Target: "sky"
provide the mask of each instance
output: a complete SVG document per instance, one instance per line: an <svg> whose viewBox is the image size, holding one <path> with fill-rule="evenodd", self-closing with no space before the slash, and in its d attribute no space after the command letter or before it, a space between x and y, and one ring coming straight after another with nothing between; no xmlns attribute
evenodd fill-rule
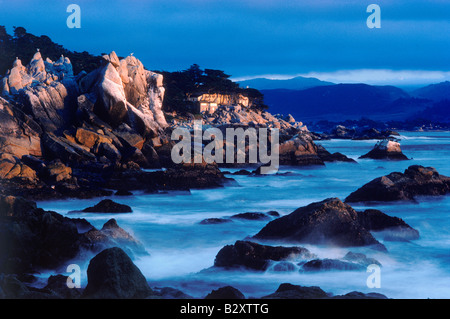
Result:
<svg viewBox="0 0 450 319"><path fill-rule="evenodd" d="M202 67L223 70L237 80L264 76L270 78L287 78L299 75L317 77L323 80L335 82L406 85L435 83L450 79L450 0L421 1L417 0L322 0L311 1L289 0L167 0L148 1L128 0L46 0L0 0L0 25L5 25L11 34L13 26L21 26L34 35L47 35L54 41L73 51L87 51L93 54L108 53L113 50L120 56L126 56L132 53L143 62L148 69L173 71L186 69L195 62ZM79 5L81 12L81 28L68 28L66 21L71 13L66 12L67 6L73 3ZM366 21L371 13L366 12L367 6L373 3L379 5L381 28L368 28Z"/></svg>

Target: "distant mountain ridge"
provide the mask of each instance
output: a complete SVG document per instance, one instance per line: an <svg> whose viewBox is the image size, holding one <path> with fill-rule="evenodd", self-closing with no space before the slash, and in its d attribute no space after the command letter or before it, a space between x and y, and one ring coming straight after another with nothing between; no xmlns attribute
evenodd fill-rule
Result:
<svg viewBox="0 0 450 319"><path fill-rule="evenodd" d="M243 88L247 87L254 88L259 90L282 89L300 90L318 86L331 85L335 83L320 80L316 78L312 77L306 77L299 76L289 79L278 79L258 78L240 81L236 81Z"/></svg>
<svg viewBox="0 0 450 319"><path fill-rule="evenodd" d="M450 100L450 81L444 81L446 82L441 82L436 84L432 84L415 90L411 92L411 95L419 98L423 98L432 100L437 102L439 101L446 100L444 99Z"/></svg>
<svg viewBox="0 0 450 319"><path fill-rule="evenodd" d="M346 84L324 85L299 90L281 89L266 89L261 91L264 95L265 104L269 106L269 111L273 113L290 114L301 121L310 121L329 120L333 121L352 120L367 118L380 121L400 121L416 117L420 114L422 118L429 117L426 111L438 109L443 118L450 118L450 109L446 109L441 103L437 109L433 106L443 100L450 99L450 82L444 82L424 87L409 93L404 90L394 86L379 86L364 84Z"/></svg>

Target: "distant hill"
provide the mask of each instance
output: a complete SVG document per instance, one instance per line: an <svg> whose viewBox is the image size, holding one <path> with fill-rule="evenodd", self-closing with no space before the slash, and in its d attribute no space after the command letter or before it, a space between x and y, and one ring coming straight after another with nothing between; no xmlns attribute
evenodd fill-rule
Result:
<svg viewBox="0 0 450 319"><path fill-rule="evenodd" d="M301 121L312 121L325 120L336 121L350 119L359 119L363 117L372 119L385 121L390 120L402 120L431 106L431 101L424 99L413 98L403 90L393 86L375 86L364 84L339 84L335 85L320 86L301 90L288 90L284 89L268 90L263 90L265 104L269 106L269 112L274 113L291 114L297 119Z"/></svg>
<svg viewBox="0 0 450 319"><path fill-rule="evenodd" d="M445 99L450 100L450 81L446 81L441 83L433 84L429 85L415 90L411 92L411 95L419 98L423 98L432 100L437 102Z"/></svg>
<svg viewBox="0 0 450 319"><path fill-rule="evenodd" d="M410 118L415 119L422 119L432 121L430 122L450 123L450 100L445 99L435 103L431 106L415 114Z"/></svg>
<svg viewBox="0 0 450 319"><path fill-rule="evenodd" d="M290 79L282 80L271 79L263 78L257 78L249 80L237 81L240 86L244 88L248 86L248 87L253 88L260 90L285 89L298 90L305 89L317 86L330 85L335 84L331 82L322 81L316 78L310 77L303 77L299 76Z"/></svg>

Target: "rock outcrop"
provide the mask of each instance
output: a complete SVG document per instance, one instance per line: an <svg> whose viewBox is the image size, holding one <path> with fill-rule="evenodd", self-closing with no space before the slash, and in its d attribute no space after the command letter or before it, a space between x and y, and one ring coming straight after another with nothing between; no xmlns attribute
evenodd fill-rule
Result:
<svg viewBox="0 0 450 319"><path fill-rule="evenodd" d="M292 260L302 260L314 258L314 254L310 253L306 248L300 247L288 247L278 246L276 247L258 244L253 242L245 241L236 241L234 245L228 245L222 248L215 257L214 266L217 267L222 267L226 269L240 268L244 268L256 271L265 271L273 261Z"/></svg>
<svg viewBox="0 0 450 319"><path fill-rule="evenodd" d="M341 161L348 162L355 162L355 161L340 153L329 153L323 146L315 144L311 134L306 133L302 133L296 135L289 139L283 142L280 142L279 152L280 156L280 165L304 166L313 165L323 165L327 162Z"/></svg>
<svg viewBox="0 0 450 319"><path fill-rule="evenodd" d="M27 66L22 65L22 61L18 59L14 62L13 67L7 74L4 81L3 94L6 97L11 98L21 104L23 111L32 116L36 122L38 122L42 129L48 132L55 132L64 126L72 124L76 109L76 97L78 93L78 88L69 59L62 56L58 61L54 62L48 59L44 61L41 52L37 51Z"/></svg>
<svg viewBox="0 0 450 319"><path fill-rule="evenodd" d="M344 247L355 246L372 246L378 249L385 250L385 247L374 238L371 233L360 224L358 220L358 213L350 206L344 203L337 198L332 198L319 202L313 203L307 206L299 208L290 214L271 221L253 237L259 239L281 240L291 242L338 246Z"/></svg>
<svg viewBox="0 0 450 319"><path fill-rule="evenodd" d="M308 287L298 285L294 285L287 283L282 283L275 292L269 295L263 296L262 299L318 299L327 298L328 294L319 287L316 286Z"/></svg>
<svg viewBox="0 0 450 319"><path fill-rule="evenodd" d="M325 135L327 138L338 139L349 139L360 140L379 139L377 140L387 139L394 135L396 136L400 134L391 130L381 130L374 128L367 128L367 122L366 125L361 127L352 128L348 128L343 125L336 125L330 129L330 133Z"/></svg>
<svg viewBox="0 0 450 319"><path fill-rule="evenodd" d="M164 96L164 88L162 82L162 75L146 70L141 62L133 56L129 56L123 59L119 59L114 51L107 55L103 56L104 61L104 65L100 68L90 73L80 80L80 84L83 96L80 100L84 101L88 100L91 103L81 103L82 108L87 106L87 112L94 112L104 121L111 124L116 127L124 122L143 136L149 135L153 137L159 135L161 129L167 127L167 123L162 112L162 103Z"/></svg>
<svg viewBox="0 0 450 319"><path fill-rule="evenodd" d="M87 269L88 283L83 293L83 298L94 299L140 299L148 297L154 293L149 286L145 278L127 254L121 249L116 247L103 250L91 260Z"/></svg>
<svg viewBox="0 0 450 319"><path fill-rule="evenodd" d="M410 226L400 218L390 216L378 210L370 209L363 211L356 211L350 206L335 198L331 198L317 203L313 203L307 206L300 208L288 215L279 218L268 223L259 233L254 236L257 239L273 239L294 242L316 244L325 244L343 246L358 246L375 245L375 248L384 249L382 245L372 236L371 232L376 232L384 236L384 240L397 241L415 240L419 238L419 232Z"/></svg>
<svg viewBox="0 0 450 319"><path fill-rule="evenodd" d="M83 212L104 213L131 213L132 211L131 207L123 204L117 203L109 199L104 199L95 205L91 207L88 207L80 211Z"/></svg>
<svg viewBox="0 0 450 319"><path fill-rule="evenodd" d="M364 155L360 156L361 159L367 158L374 159L403 160L409 160L402 152L400 147L400 143L390 140L386 139L378 142L371 151Z"/></svg>
<svg viewBox="0 0 450 319"><path fill-rule="evenodd" d="M372 232L381 232L384 236L384 240L391 241L403 241L414 240L419 239L419 232L413 228L400 218L396 217L392 217L385 214L378 210L372 209L368 209L358 213L358 220L361 225L366 229Z"/></svg>
<svg viewBox="0 0 450 319"><path fill-rule="evenodd" d="M108 221L101 230L97 230L85 220L67 218L55 212L47 211L37 208L35 203L19 197L7 196L0 196L0 273L24 273L37 271L41 269L55 269L70 260L78 256L81 251L89 251L94 253L106 248L116 246L122 247L131 253L140 254L146 254L145 250L139 242L116 224L115 220Z"/></svg>
<svg viewBox="0 0 450 319"><path fill-rule="evenodd" d="M2 186L0 194L19 195L34 199L74 197L84 198L107 195L112 191L106 188L125 191L136 188L136 178L147 181L141 183L143 190L174 189L187 189L191 187L217 187L230 180L224 177L215 165L181 165L176 169L152 176L154 180L139 169L145 168L176 167L171 159L170 131L162 110L164 91L162 75L146 70L140 61L133 56L120 59L114 52L104 56L102 65L88 74L82 72L74 77L70 61L63 57L57 61L44 60L38 51L26 67L18 59L2 81L4 99L0 97L0 151L2 155L0 171ZM124 183L116 183L116 177Z"/></svg>
<svg viewBox="0 0 450 319"><path fill-rule="evenodd" d="M382 201L412 200L417 196L425 195L432 196L444 195L450 192L450 178L439 174L435 168L429 167L425 167L418 165L412 165L402 173L398 172L393 172L388 175L377 178L371 181L349 195L344 201L349 202Z"/></svg>
<svg viewBox="0 0 450 319"><path fill-rule="evenodd" d="M41 128L36 121L33 120L32 117L26 114L17 107L14 106L4 99L0 97L0 153L7 153L20 158L24 155L42 156L41 142L40 137L42 132Z"/></svg>
<svg viewBox="0 0 450 319"><path fill-rule="evenodd" d="M213 290L203 299L245 299L245 297L243 293L237 289L231 286L226 286L219 288L217 290Z"/></svg>
<svg viewBox="0 0 450 319"><path fill-rule="evenodd" d="M344 295L340 295L334 296L330 293L326 292L319 287L313 286L309 287L297 285L295 285L288 283L282 283L274 293L262 297L262 299L387 299L387 296L377 293L371 293L351 292Z"/></svg>

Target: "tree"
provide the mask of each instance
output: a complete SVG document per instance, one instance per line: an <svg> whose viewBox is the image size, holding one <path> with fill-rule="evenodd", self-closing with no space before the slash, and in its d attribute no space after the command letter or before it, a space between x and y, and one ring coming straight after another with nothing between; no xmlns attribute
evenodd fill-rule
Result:
<svg viewBox="0 0 450 319"><path fill-rule="evenodd" d="M25 28L21 27L14 27L16 26L13 27L14 31L14 36L18 38L25 36L27 33Z"/></svg>

